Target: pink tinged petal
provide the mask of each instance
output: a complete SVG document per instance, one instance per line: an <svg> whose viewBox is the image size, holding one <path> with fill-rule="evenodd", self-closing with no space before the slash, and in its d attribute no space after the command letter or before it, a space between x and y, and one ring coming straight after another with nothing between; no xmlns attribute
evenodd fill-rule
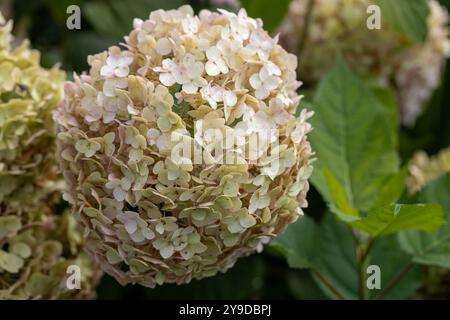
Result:
<svg viewBox="0 0 450 320"><path fill-rule="evenodd" d="M126 65L126 66L130 65L133 61L133 57L129 55L124 55L124 56L120 58L120 63L118 63L122 66Z"/></svg>
<svg viewBox="0 0 450 320"><path fill-rule="evenodd" d="M219 75L221 71L220 71L219 67L213 62L209 61L206 64L206 73L211 76L215 76Z"/></svg>
<svg viewBox="0 0 450 320"><path fill-rule="evenodd" d="M269 74L277 76L279 76L281 75L281 71L279 67L274 63L270 62L269 62L265 65L265 67L269 73Z"/></svg>
<svg viewBox="0 0 450 320"><path fill-rule="evenodd" d="M170 54L172 50L170 41L166 38L160 38L156 43L156 49L157 53L163 56L166 55Z"/></svg>
<svg viewBox="0 0 450 320"><path fill-rule="evenodd" d="M255 94L256 98L263 100L267 98L270 94L270 92L266 87L262 86L255 90Z"/></svg>
<svg viewBox="0 0 450 320"><path fill-rule="evenodd" d="M122 89L123 89L127 88L128 84L128 80L125 78L121 78L123 79L116 79L115 81L116 83L116 87Z"/></svg>
<svg viewBox="0 0 450 320"><path fill-rule="evenodd" d="M115 75L118 77L126 77L128 75L129 71L129 70L128 66L121 66L115 69Z"/></svg>
<svg viewBox="0 0 450 320"><path fill-rule="evenodd" d="M259 73L259 76L262 82L266 82L265 81L270 75L269 71L265 65L264 67L262 67Z"/></svg>
<svg viewBox="0 0 450 320"><path fill-rule="evenodd" d="M119 56L114 54L110 54L106 60L106 63L112 67L115 67L119 65Z"/></svg>
<svg viewBox="0 0 450 320"><path fill-rule="evenodd" d="M168 137L162 135L159 137L158 138L156 142L156 145L159 150L166 150L168 148L169 142L170 141Z"/></svg>
<svg viewBox="0 0 450 320"><path fill-rule="evenodd" d="M124 225L126 230L129 234L133 234L137 229L137 224L136 220L130 219L128 219L125 223Z"/></svg>
<svg viewBox="0 0 450 320"><path fill-rule="evenodd" d="M116 116L115 112L109 112L105 111L104 113L103 111L103 121L106 125L107 124L111 122L115 119L115 114Z"/></svg>
<svg viewBox="0 0 450 320"><path fill-rule="evenodd" d="M223 98L225 105L232 107L232 106L236 105L237 101L237 97L235 93L230 91L224 93Z"/></svg>
<svg viewBox="0 0 450 320"><path fill-rule="evenodd" d="M185 83L187 84L183 84L182 89L185 93L190 94L194 94L198 91L198 87L195 84L191 83Z"/></svg>
<svg viewBox="0 0 450 320"><path fill-rule="evenodd" d="M222 101L223 95L223 88L222 88L218 86L213 86L215 87L212 87L210 91L211 91L211 96L214 100L218 102Z"/></svg>
<svg viewBox="0 0 450 320"><path fill-rule="evenodd" d="M126 192L125 192L120 188L116 187L115 189L114 187L113 194L114 198L118 201L124 201L126 197Z"/></svg>
<svg viewBox="0 0 450 320"><path fill-rule="evenodd" d="M216 61L216 64L217 66L223 74L227 74L229 72L229 68L228 67L223 59L219 59L221 60Z"/></svg>
<svg viewBox="0 0 450 320"><path fill-rule="evenodd" d="M277 124L283 125L287 123L292 119L295 117L287 112L288 111L282 110L282 111L276 114L275 115L274 119Z"/></svg>
<svg viewBox="0 0 450 320"><path fill-rule="evenodd" d="M197 77L199 78L194 79L193 83L197 86L199 87L203 87L207 86L208 82L203 78L201 77Z"/></svg>
<svg viewBox="0 0 450 320"><path fill-rule="evenodd" d="M271 91L277 88L279 85L281 81L278 77L273 76L269 76L264 82L264 87L265 87L270 91Z"/></svg>
<svg viewBox="0 0 450 320"><path fill-rule="evenodd" d="M202 75L204 70L204 64L201 62L196 62L187 70L189 75L190 75L193 77L197 77Z"/></svg>
<svg viewBox="0 0 450 320"><path fill-rule="evenodd" d="M209 99L208 101L210 105L214 110L217 109L217 102L213 99Z"/></svg>
<svg viewBox="0 0 450 320"><path fill-rule="evenodd" d="M209 60L215 61L221 58L221 54L220 50L216 47L211 47L206 51L206 55Z"/></svg>
<svg viewBox="0 0 450 320"><path fill-rule="evenodd" d="M251 119L255 114L255 112L253 108L251 107L246 107L244 112L243 119L245 121L247 121Z"/></svg>
<svg viewBox="0 0 450 320"><path fill-rule="evenodd" d="M128 110L129 114L134 115L139 115L139 110L135 108L131 105L128 105L127 108L127 112Z"/></svg>
<svg viewBox="0 0 450 320"><path fill-rule="evenodd" d="M114 68L109 65L105 65L101 68L100 72L101 76L106 77L113 77L114 75Z"/></svg>
<svg viewBox="0 0 450 320"><path fill-rule="evenodd" d="M264 51L268 52L272 49L273 45L274 44L270 41L269 40L265 41L262 41L261 43L261 47Z"/></svg>
<svg viewBox="0 0 450 320"><path fill-rule="evenodd" d="M90 113L85 116L85 120L88 122L93 122L97 121L102 117L102 113L101 110L90 110Z"/></svg>
<svg viewBox="0 0 450 320"><path fill-rule="evenodd" d="M259 74L253 74L250 78L249 80L250 84L251 85L253 89L257 89L261 87L262 85L262 83L260 79Z"/></svg>
<svg viewBox="0 0 450 320"><path fill-rule="evenodd" d="M111 80L106 80L103 85L103 92L105 96L110 97L114 97L115 95L115 82Z"/></svg>
<svg viewBox="0 0 450 320"><path fill-rule="evenodd" d="M167 70L175 70L173 69L177 68L177 66L175 62L174 62L170 59L166 59L162 61L162 67Z"/></svg>
<svg viewBox="0 0 450 320"><path fill-rule="evenodd" d="M175 78L172 74L168 73L161 73L159 77L160 80L162 84L168 87L172 86L177 82Z"/></svg>
<svg viewBox="0 0 450 320"><path fill-rule="evenodd" d="M258 50L257 53L260 59L264 61L265 61L269 58L269 54L266 52L262 50Z"/></svg>
<svg viewBox="0 0 450 320"><path fill-rule="evenodd" d="M191 54L186 54L184 58L183 59L183 64L187 67L188 67L192 66L195 62L196 61L195 57Z"/></svg>

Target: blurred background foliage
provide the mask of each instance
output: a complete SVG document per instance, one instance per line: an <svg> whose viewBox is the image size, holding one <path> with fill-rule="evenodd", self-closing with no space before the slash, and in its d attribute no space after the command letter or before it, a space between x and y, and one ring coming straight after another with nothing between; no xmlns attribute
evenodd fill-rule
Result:
<svg viewBox="0 0 450 320"><path fill-rule="evenodd" d="M6 18L14 18L14 33L17 39L29 38L33 47L41 51L42 64L47 67L59 64L67 73L67 77L71 80L73 72L80 73L88 68L86 56L105 50L113 44L121 43L123 38L131 29L133 18L146 18L151 10L175 8L184 4L190 4L197 12L203 8L215 8L206 0L32 0L0 0L0 9ZM225 274L181 286L167 285L153 289L148 289L137 286L122 287L108 276L104 277L97 291L99 299L256 299L264 298L279 299L328 299L329 295L324 294L314 279L316 275L304 270L290 269L282 256L276 247L269 247L261 254L241 259L234 268ZM413 128L400 128L400 154L403 161L409 159L416 150L421 149L433 154L450 145L450 65L447 65L441 85L435 92L426 109ZM450 276L435 268L416 267L403 281L396 291L391 292L393 298L417 297L450 298ZM286 14L290 0L242 0L243 5L251 16L263 18L267 30L274 31ZM326 209L326 205L317 191L313 187L308 195L309 207L305 213L317 220ZM70 30L66 28L67 8L71 5L78 5L81 9L81 30ZM372 259L387 259L384 253L397 251L388 249L396 244L388 237L377 243ZM341 277L345 277L346 268L354 268L345 264L339 270ZM450 9L450 0L439 0L444 5ZM390 267L394 273L399 265L392 263ZM301 88L309 101L308 88ZM390 261L398 261L403 258L396 256Z"/></svg>

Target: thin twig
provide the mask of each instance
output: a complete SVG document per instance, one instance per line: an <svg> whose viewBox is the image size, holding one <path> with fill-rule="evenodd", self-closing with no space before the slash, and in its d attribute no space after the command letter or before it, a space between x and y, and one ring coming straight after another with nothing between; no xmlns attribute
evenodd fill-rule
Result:
<svg viewBox="0 0 450 320"><path fill-rule="evenodd" d="M316 270L313 271L313 272L327 288L331 290L336 296L339 300L346 300L346 298L344 296L323 274Z"/></svg>
<svg viewBox="0 0 450 320"><path fill-rule="evenodd" d="M379 300L384 299L384 298L398 283L411 269L414 265L412 261L410 261L389 283L384 289L375 296L374 300Z"/></svg>

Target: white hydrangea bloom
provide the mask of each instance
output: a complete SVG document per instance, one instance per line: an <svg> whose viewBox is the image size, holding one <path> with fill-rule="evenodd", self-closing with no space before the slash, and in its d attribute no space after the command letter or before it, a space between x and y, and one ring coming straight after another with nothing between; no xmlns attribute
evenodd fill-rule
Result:
<svg viewBox="0 0 450 320"><path fill-rule="evenodd" d="M398 32L384 19L381 30L371 30L366 26L367 20L367 8L375 2L371 0L313 0L313 10L309 20L308 32L304 42L300 44L302 32L305 28L304 22L307 15L307 1L299 0L293 0L290 5L289 13L279 30L282 44L291 52L298 54L301 62L299 76L301 80L311 84L317 83L334 64L336 53L341 52L345 58L357 71L378 78L381 82L386 83L396 88L402 123L407 126L413 126L418 116L436 88L439 84L443 68L450 53L449 20L447 10L435 0L427 0L430 10L427 21L428 27L428 35L423 43L415 43L407 39Z"/></svg>
<svg viewBox="0 0 450 320"><path fill-rule="evenodd" d="M299 119L294 116L300 100L296 90L299 86L296 76L296 57L288 53L262 29L262 21L248 17L244 9L237 14L222 10L218 13L204 10L197 17L190 6L183 6L176 10L151 12L147 20L134 20L134 28L126 38L126 49L111 48L108 52L89 57L90 73L76 78L74 83L66 87L66 100L55 115L58 125L61 168L65 175L69 191L68 195L83 224L90 254L94 256L104 270L123 284L136 283L151 287L166 282L181 284L229 269L239 257L259 250L300 216L301 210L307 203L305 199L311 170L312 153L307 136L312 127L306 122L312 114L303 110ZM185 141L189 143L190 156L179 152ZM88 215L81 208L89 207L97 213Z"/></svg>

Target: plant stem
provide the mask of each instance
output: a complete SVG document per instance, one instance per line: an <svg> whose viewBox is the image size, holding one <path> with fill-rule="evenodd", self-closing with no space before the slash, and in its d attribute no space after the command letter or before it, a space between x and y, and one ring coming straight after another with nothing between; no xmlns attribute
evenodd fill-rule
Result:
<svg viewBox="0 0 450 320"><path fill-rule="evenodd" d="M367 258L370 252L375 241L374 237L373 239L372 237L369 241L365 251L364 252L361 257L361 261L365 262L365 261Z"/></svg>
<svg viewBox="0 0 450 320"><path fill-rule="evenodd" d="M411 269L414 265L412 261L410 261L404 268L400 270L400 271L389 283L383 290L376 295L374 299L376 300L380 300L384 298L398 283Z"/></svg>
<svg viewBox="0 0 450 320"><path fill-rule="evenodd" d="M346 300L346 298L344 296L323 274L316 270L313 270L313 272L325 286L333 292L339 300Z"/></svg>
<svg viewBox="0 0 450 320"><path fill-rule="evenodd" d="M306 12L303 23L303 30L301 34L297 50L297 55L300 59L301 58L301 54L302 52L308 37L309 27L314 5L314 0L309 0L307 5Z"/></svg>
<svg viewBox="0 0 450 320"><path fill-rule="evenodd" d="M355 244L355 253L357 261L358 269L358 280L359 296L361 300L366 300L365 270L366 261L374 243L376 239L372 238L370 239L364 251L361 244L356 235L352 232L354 236Z"/></svg>

